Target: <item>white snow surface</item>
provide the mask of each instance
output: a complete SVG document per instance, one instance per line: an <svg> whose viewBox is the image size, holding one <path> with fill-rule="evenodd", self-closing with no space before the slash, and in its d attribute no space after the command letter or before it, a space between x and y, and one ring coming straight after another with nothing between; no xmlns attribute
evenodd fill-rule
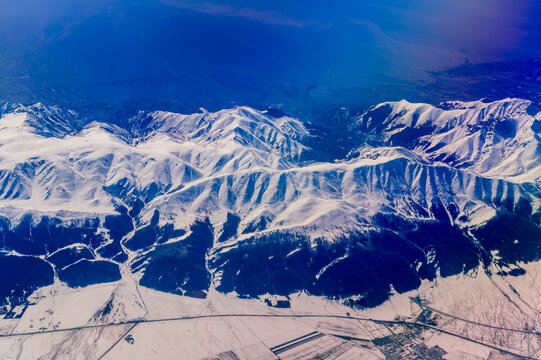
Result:
<svg viewBox="0 0 541 360"><path fill-rule="evenodd" d="M146 203L141 216L145 222L159 208L161 221L174 222L176 227L188 227L196 217L209 216L213 224L223 224L229 211L241 217L239 233L262 216L270 221L267 228L258 232L284 230L332 239L349 230L371 229L370 217L379 212L397 214L406 218L432 218L431 205L438 200L446 208L455 203L460 215L467 215L467 224L456 220L458 226L474 226L490 219L496 212L493 203L528 201L538 212L541 171L539 136L534 130L541 116L528 114L528 100L508 99L492 103L452 103L446 110L429 105L400 102L381 104L359 117L355 128L367 140L352 157L332 162L305 161L304 154L313 151L305 140L310 134L303 122L286 116L277 118L244 106L217 112L188 115L159 112L138 115L124 128L111 124L78 122L76 114L40 105L10 109L0 119L0 215L15 219L27 212L55 215L72 221L115 212L115 205L137 197ZM291 295L291 309L268 308L262 301L237 299L234 293L224 295L211 288L206 299L197 299L158 292L138 285L130 275L117 282L73 289L59 283L38 290L30 297L31 304L21 319L0 319L2 334L57 329L144 319L165 319L173 317L233 313L274 314L339 314L390 320L398 316L412 320L421 312L408 297L420 295L442 312L481 323L522 330L526 322L538 331L540 327L539 262L519 265L528 272L518 277L487 277L482 269L432 282L424 281L420 289L394 296L378 308L354 311L337 302L300 293ZM142 323L133 328L134 345L122 340L113 347L107 358L178 358L195 359L214 355L223 351L249 349L264 359L266 348L310 332L322 325L296 319L206 319ZM43 358L98 358L130 329L130 324L0 339L0 357L28 359ZM454 333L525 354L539 355L539 340L512 334L502 340L501 333L443 316L438 326ZM425 341L444 347L450 358L487 358L491 349L439 333L425 331ZM414 144L393 144L391 138L405 129L429 126L433 129ZM376 120L373 109L386 108L380 138L370 129ZM251 234L241 235L221 245L226 249Z"/></svg>
<svg viewBox="0 0 541 360"><path fill-rule="evenodd" d="M541 151L540 136L536 134L534 122L540 122L541 114L532 114L531 101L520 99L506 99L488 103L480 102L455 102L443 104L442 108L426 104L403 101L382 103L374 107L358 118L355 126L363 132L368 131L370 137L381 137L387 141L394 137L396 143L399 136L413 129L419 130L429 129L431 133L413 132L415 138L420 136L418 143L413 146L412 151L424 158L431 160L449 160L456 168L465 168L482 176L507 179L516 182L539 182L541 175ZM375 135L375 128L381 130Z"/></svg>
<svg viewBox="0 0 541 360"><path fill-rule="evenodd" d="M0 357L24 359L50 358L97 359L104 355L103 359L178 359L181 353L183 359L199 359L233 350L244 359L266 358L275 359L268 349L314 331L350 336L371 341L373 334L365 331L371 322L352 320L347 316L380 320L401 319L412 322L419 316L421 309L410 298L420 296L430 307L448 315L436 314L437 328L464 338L426 329L415 340L431 346L438 345L446 351L445 359L486 359L496 351L475 341L535 358L541 353L541 342L535 333L541 325L539 296L541 263L520 264L527 269L526 274L516 277L490 278L482 271L438 279L434 282L425 281L419 289L403 294L395 294L389 301L375 308L362 310L349 308L336 301L300 293L290 295L292 308L284 309L269 307L260 299L239 299L233 294L224 294L211 290L207 299L198 299L155 291L138 285L130 277L114 283L93 285L82 289L71 289L60 283L37 290L29 299L31 304L20 320L0 319L1 334L13 334L73 328L69 331L7 337L0 337ZM211 317L226 314L277 315L334 315L347 318L243 317ZM136 320L151 320L139 324L130 330L133 324L113 325ZM129 334L136 340L132 345L123 339ZM76 329L80 327L108 324L112 326ZM531 335L514 332L527 329L534 331ZM183 319L177 318L200 316L205 318ZM512 330L500 330L486 326L507 328ZM519 292L510 291L510 284ZM375 332L379 337L386 334Z"/></svg>
<svg viewBox="0 0 541 360"><path fill-rule="evenodd" d="M370 227L370 217L377 212L395 213L408 218L432 218L431 204L440 201L446 208L453 203L468 220L468 225L484 222L496 213L488 201L517 203L523 198L532 204L534 212L539 208L539 184L541 173L538 135L532 130L533 123L541 117L527 114L528 100L508 99L488 104L477 102L444 110L425 104L412 104L404 101L378 105L375 109L386 107L392 112L381 122L386 129L380 133L388 140L403 128L430 125L436 129L422 137L418 145L409 149L403 146L371 146L369 142L358 149L356 156L332 162L307 161L303 156L319 149L311 149L304 140L311 134L302 121L285 116L277 118L247 107L237 107L216 112L185 115L163 112L139 113L123 129L116 125L93 122L83 127L76 119L76 114L36 105L6 113L0 120L0 196L2 215L14 218L25 212L87 215L114 213L116 204L138 198L146 202L141 216L148 221L157 208L163 221L173 222L178 226L187 226L197 217L209 215L214 224L224 222L228 211L241 216L240 233L252 221L263 215L271 221L265 231L302 229L306 233L331 237L347 230ZM509 121L508 127L498 131L516 133L514 137L505 139L496 133L494 122ZM359 129L373 125L373 108L357 120ZM453 153L457 161L447 163L436 160Z"/></svg>

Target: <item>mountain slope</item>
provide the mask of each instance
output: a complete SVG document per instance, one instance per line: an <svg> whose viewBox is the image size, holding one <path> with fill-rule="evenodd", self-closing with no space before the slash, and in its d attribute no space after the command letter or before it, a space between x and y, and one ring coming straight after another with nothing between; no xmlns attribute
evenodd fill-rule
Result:
<svg viewBox="0 0 541 360"><path fill-rule="evenodd" d="M358 118L354 126L357 131L365 140L376 144L383 143L395 146L403 146L433 162L440 161L460 169L467 169L477 174L490 177L510 179L516 182L523 181L537 182L541 173L541 122L533 116L536 111L530 101L518 99L507 99L490 103L474 102L467 103L461 102L444 103L440 108L425 104L414 104L404 101L377 105Z"/></svg>
<svg viewBox="0 0 541 360"><path fill-rule="evenodd" d="M140 113L115 125L84 121L72 112L41 106L5 105L0 123L0 224L3 261L35 261L37 266L53 269L57 277L72 287L113 280L129 272L136 274L143 285L164 291L194 296L214 287L221 291L256 296L267 292L285 294L305 290L313 294L344 298L352 296L359 305L370 306L384 301L394 291L403 292L417 287L422 280L462 273L491 264L511 270L521 262L539 260L541 231L539 125L541 116L529 114L529 101L513 99L492 103L453 103L437 108L426 104L386 103L372 108L349 125L357 147L348 150L332 131L271 111L259 111L245 107L187 115L162 112ZM21 301L25 293L54 280L52 274L45 279L3 283L0 294L7 301ZM8 295L16 287L16 297Z"/></svg>

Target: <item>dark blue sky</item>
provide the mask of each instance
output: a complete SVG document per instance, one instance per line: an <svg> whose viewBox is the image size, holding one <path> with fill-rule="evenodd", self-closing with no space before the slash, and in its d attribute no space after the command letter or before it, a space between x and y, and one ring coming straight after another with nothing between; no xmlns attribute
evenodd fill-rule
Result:
<svg viewBox="0 0 541 360"><path fill-rule="evenodd" d="M159 109L190 112L202 106L212 110L237 104L257 106L279 106L308 115L341 106L360 107L380 101L403 99L434 102L455 97L482 97L488 85L474 91L464 85L475 87L479 80L471 76L458 80L442 73L458 66L541 58L541 3L534 0L448 0L384 1L339 0L284 1L105 0L3 0L0 5L0 98L14 101L55 103L98 116L109 116L119 111L138 109Z"/></svg>

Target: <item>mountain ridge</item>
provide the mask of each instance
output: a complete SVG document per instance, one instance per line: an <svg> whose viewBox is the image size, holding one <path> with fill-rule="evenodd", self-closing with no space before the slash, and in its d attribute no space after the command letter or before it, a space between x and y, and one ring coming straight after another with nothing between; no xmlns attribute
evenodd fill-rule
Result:
<svg viewBox="0 0 541 360"><path fill-rule="evenodd" d="M85 121L74 113L57 108L6 106L0 122L0 187L3 258L14 262L13 257L46 262L62 280L74 286L119 279L119 268L127 266L147 286L184 295L214 287L223 291L253 296L276 289L285 294L301 290L333 297L361 296L360 306L371 306L385 300L393 289L402 292L420 285L420 280L452 275L496 262L512 267L520 261L535 261L541 254L536 238L541 235L539 134L536 126L541 116L527 112L530 102L516 98L490 103L456 103L446 109L403 101L377 105L352 120L346 135L355 144L348 148L331 130L300 121L281 113L254 110L244 107L186 115L163 112L141 113L117 125ZM507 231L504 236L519 239L520 246L512 251L507 241L493 239L495 223ZM403 276L388 272L383 263L395 261ZM448 154L456 149L457 139L466 139L461 145L462 157L452 158ZM104 272L83 280L80 274L87 274L100 263ZM517 126L499 129L496 124L511 122ZM481 159L485 167L467 163L471 159ZM522 222L524 231L510 227L513 222ZM437 239L440 231L448 231L447 240ZM276 275L265 274L265 268L275 268ZM351 272L366 275L371 281L362 280ZM237 278L232 275L243 269L249 272ZM50 238L53 233L62 234L59 239ZM169 269L167 264L186 264Z"/></svg>

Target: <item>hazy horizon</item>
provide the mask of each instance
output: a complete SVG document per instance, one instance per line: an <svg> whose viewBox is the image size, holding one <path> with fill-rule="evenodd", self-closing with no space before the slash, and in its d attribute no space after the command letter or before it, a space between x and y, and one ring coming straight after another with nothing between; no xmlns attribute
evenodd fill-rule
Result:
<svg viewBox="0 0 541 360"><path fill-rule="evenodd" d="M508 1L420 1L410 5L399 1L369 2L341 1L339 6L318 0L309 4L272 1L230 1L152 0L140 1L108 0L71 2L66 0L41 1L7 0L0 5L0 99L26 103L39 101L59 105L98 116L110 116L120 111L161 109L191 113L200 107L215 110L236 105L273 106L313 116L340 106L358 108L382 101L406 99L410 101L438 102L442 100L475 99L491 93L487 88L505 88L509 78L513 83L524 66L522 61L541 57L541 27L534 18L541 5L532 0ZM493 85L494 75L477 71L464 77L462 73L450 76L449 70L507 61L518 62L519 69L498 69L497 85ZM525 77L519 86L538 86L538 81ZM514 94L502 90L495 98Z"/></svg>

